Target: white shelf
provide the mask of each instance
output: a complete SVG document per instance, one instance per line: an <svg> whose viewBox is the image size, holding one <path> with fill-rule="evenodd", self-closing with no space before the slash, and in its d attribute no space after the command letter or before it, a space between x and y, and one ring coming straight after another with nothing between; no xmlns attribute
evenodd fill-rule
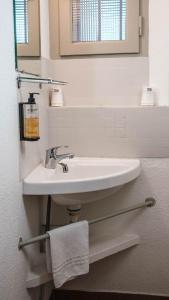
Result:
<svg viewBox="0 0 169 300"><path fill-rule="evenodd" d="M20 73L17 77L18 88L22 88L21 87L22 82L33 83L37 83L41 85L42 84L60 85L64 85L68 84L67 82L55 80L50 78L42 78L38 76L40 75L34 74L36 75L29 73L31 74L27 73L29 75L33 75L34 77L21 76Z"/></svg>
<svg viewBox="0 0 169 300"><path fill-rule="evenodd" d="M90 242L90 264L96 262L112 255L120 252L130 248L139 244L140 243L140 239L138 235L134 234L129 234L113 239L110 235L97 237L97 236L93 237ZM52 279L52 275L47 272L46 267L45 261L45 257L43 254L44 258L44 263L39 266L38 266L31 271L29 273L27 278L26 283L27 288L34 288L41 285L51 281Z"/></svg>
<svg viewBox="0 0 169 300"><path fill-rule="evenodd" d="M94 238L90 243L90 263L93 263L110 256L114 254L118 253L129 248L137 245L140 243L140 239L138 235L134 234L129 234L113 239L109 236L103 236L98 238Z"/></svg>
<svg viewBox="0 0 169 300"><path fill-rule="evenodd" d="M52 281L52 274L48 273L46 269L45 260L45 255L44 257L44 261L43 265L38 266L33 268L31 271L29 271L26 281L26 286L29 290L29 288L34 288L46 283Z"/></svg>

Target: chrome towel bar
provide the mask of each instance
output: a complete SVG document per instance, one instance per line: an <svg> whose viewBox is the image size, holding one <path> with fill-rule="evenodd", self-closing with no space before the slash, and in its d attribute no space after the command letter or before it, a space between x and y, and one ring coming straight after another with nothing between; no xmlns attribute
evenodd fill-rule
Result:
<svg viewBox="0 0 169 300"><path fill-rule="evenodd" d="M110 219L117 216L137 210L142 208L151 207L155 206L156 202L157 201L153 198L147 198L145 201L145 202L135 205L125 209L122 209L113 213L113 214L108 215L103 217L97 218L88 222L89 224L90 225L98 223L108 219ZM24 247L28 245L30 245L38 242L44 240L49 239L49 234L47 233L45 234L25 241L24 242L22 238L19 239L18 249L20 250Z"/></svg>

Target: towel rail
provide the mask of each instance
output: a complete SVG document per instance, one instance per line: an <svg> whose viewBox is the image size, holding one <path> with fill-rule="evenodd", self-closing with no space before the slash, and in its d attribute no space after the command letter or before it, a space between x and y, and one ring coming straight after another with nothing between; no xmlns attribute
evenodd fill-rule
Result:
<svg viewBox="0 0 169 300"><path fill-rule="evenodd" d="M108 215L103 217L97 218L88 222L89 224L90 225L98 223L111 218L127 213L134 211L138 209L149 207L151 207L155 206L156 202L157 201L153 198L147 198L145 201L145 202L135 205L125 209L122 209L113 213L113 214ZM22 238L19 239L18 249L20 250L26 246L29 245L36 243L43 240L49 239L49 235L47 232L46 234L39 236L33 238L25 241L24 242Z"/></svg>

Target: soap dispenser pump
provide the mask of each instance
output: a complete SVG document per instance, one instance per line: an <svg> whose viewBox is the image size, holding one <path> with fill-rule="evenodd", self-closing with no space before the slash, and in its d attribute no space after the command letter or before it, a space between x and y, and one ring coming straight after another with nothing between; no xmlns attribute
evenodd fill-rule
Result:
<svg viewBox="0 0 169 300"><path fill-rule="evenodd" d="M39 95L39 93L29 93L29 95L28 102L19 103L19 107L20 127L20 140L25 141L36 141L40 139L39 134L39 111L38 106L36 103L34 95Z"/></svg>

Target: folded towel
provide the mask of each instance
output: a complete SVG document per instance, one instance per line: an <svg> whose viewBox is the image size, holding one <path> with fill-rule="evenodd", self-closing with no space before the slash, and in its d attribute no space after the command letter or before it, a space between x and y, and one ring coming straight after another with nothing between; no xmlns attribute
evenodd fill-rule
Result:
<svg viewBox="0 0 169 300"><path fill-rule="evenodd" d="M89 230L87 221L79 222L64 226L48 232L50 239L46 241L46 250L47 266L48 272L53 274L54 283L56 288L60 287L66 282L80 275L85 274L89 272Z"/></svg>

